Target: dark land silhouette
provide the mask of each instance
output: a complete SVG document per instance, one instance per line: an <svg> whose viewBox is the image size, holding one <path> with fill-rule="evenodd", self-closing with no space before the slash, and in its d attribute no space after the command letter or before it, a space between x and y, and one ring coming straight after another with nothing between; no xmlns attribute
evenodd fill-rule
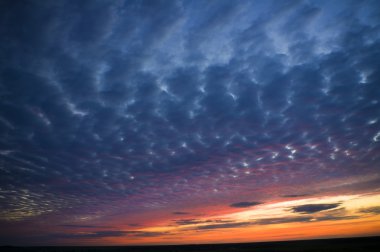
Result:
<svg viewBox="0 0 380 252"><path fill-rule="evenodd" d="M188 245L176 245L154 246L99 246L89 247L84 246L80 247L76 246L21 247L3 246L0 251L7 251L16 252L20 251L35 252L89 252L94 251L103 252L117 252L121 251L134 252L207 252L228 252L232 251L237 252L361 252L376 252L380 251L380 237L362 237L360 238L347 238L329 239L307 240L292 241L270 242L247 243L227 244Z"/></svg>

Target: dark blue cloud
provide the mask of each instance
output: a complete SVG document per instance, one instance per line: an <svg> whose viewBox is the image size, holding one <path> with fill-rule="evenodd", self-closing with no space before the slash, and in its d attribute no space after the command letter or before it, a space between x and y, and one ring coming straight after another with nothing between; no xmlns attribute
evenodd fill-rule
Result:
<svg viewBox="0 0 380 252"><path fill-rule="evenodd" d="M292 211L296 213L300 213L309 214L318 212L332 209L336 208L342 204L340 203L333 203L329 204L308 204L292 207Z"/></svg>
<svg viewBox="0 0 380 252"><path fill-rule="evenodd" d="M305 197L314 195L309 193L306 193L302 194L288 194L282 195L282 197L286 198L290 198Z"/></svg>
<svg viewBox="0 0 380 252"><path fill-rule="evenodd" d="M261 204L263 203L259 202L256 202L252 201L254 202L239 202L231 204L230 203L230 207L239 208L246 208L254 206Z"/></svg>
<svg viewBox="0 0 380 252"><path fill-rule="evenodd" d="M201 1L76 1L2 1L0 5L0 170L0 218L7 221L22 220L51 215L65 215L71 224L81 217L102 218L114 214L149 211L156 208L183 209L194 204L227 204L252 198L264 201L276 195L291 195L295 186L315 186L317 191L330 189L318 188L318 184L330 180L355 179L367 175L378 178L380 130L380 73L379 6L376 1L350 3L288 1L283 3L254 1L221 1L205 3ZM369 183L356 187L353 182L350 190L372 190L377 183Z"/></svg>

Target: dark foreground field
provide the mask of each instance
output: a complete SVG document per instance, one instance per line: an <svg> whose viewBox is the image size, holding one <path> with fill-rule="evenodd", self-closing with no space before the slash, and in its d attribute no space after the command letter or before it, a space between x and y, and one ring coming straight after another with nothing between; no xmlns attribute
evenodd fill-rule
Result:
<svg viewBox="0 0 380 252"><path fill-rule="evenodd" d="M100 247L7 247L0 247L1 251L11 251L16 252L20 251L31 252L88 252L92 251L101 252L116 252L120 251L135 252L200 252L204 251L211 252L228 252L232 251L237 252L246 252L250 251L255 252L334 252L351 252L355 251L376 252L380 252L380 237L367 237L363 238L348 238L334 239L312 240L278 242L247 243L235 244L221 244L199 245L162 246L126 246L122 247L118 246Z"/></svg>

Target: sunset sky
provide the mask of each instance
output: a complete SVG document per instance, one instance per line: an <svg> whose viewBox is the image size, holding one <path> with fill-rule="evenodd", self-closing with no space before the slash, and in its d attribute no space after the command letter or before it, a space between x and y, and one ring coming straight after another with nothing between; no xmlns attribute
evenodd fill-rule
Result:
<svg viewBox="0 0 380 252"><path fill-rule="evenodd" d="M111 245L188 244L269 241L380 235L380 1L311 1L149 0L143 1L51 0L1 0L0 5L0 245Z"/></svg>

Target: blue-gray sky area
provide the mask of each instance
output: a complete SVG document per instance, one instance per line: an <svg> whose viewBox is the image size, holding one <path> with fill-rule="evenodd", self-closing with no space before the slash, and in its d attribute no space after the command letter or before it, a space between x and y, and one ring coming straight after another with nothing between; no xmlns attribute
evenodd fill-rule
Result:
<svg viewBox="0 0 380 252"><path fill-rule="evenodd" d="M160 236L166 233L142 231L144 214L160 219L189 216L193 209L216 207L237 211L275 201L306 197L366 193L380 190L380 5L378 1L86 1L12 1L2 0L0 7L0 244L7 244L56 244L58 238L74 245L80 238L117 237L134 238ZM338 207L341 201L316 205L293 206L293 212L308 213ZM212 222L197 229L232 226L245 226L245 223ZM78 228L99 228L91 233L75 233ZM120 220L131 229L115 227L115 219Z"/></svg>

